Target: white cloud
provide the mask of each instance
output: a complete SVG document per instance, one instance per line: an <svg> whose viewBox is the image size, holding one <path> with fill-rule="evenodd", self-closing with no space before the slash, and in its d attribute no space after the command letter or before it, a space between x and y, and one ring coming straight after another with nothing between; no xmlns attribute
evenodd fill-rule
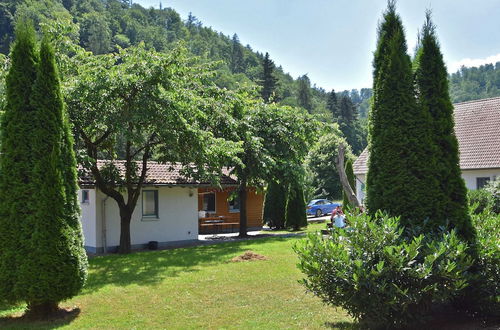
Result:
<svg viewBox="0 0 500 330"><path fill-rule="evenodd" d="M500 54L496 54L485 58L473 59L469 58L465 58L458 61L452 62L446 66L448 66L448 72L450 73L454 73L458 70L463 66L468 67L478 67L482 65L489 64L495 64L495 63L500 61Z"/></svg>

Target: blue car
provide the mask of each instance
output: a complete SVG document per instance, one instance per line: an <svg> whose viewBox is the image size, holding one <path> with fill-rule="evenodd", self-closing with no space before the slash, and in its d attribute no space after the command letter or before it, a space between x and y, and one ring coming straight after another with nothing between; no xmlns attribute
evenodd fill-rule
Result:
<svg viewBox="0 0 500 330"><path fill-rule="evenodd" d="M311 201L310 201L307 206L306 211L308 215L313 215L317 217L319 217L325 214L328 214L332 212L337 206L341 206L342 205L338 203L334 203L326 199L316 199Z"/></svg>

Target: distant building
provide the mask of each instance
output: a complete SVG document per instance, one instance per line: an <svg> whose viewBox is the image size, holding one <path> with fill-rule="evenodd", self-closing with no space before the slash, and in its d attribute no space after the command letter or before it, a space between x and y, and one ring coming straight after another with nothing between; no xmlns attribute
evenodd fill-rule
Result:
<svg viewBox="0 0 500 330"><path fill-rule="evenodd" d="M455 131L459 143L460 161L460 167L462 171L462 176L468 189L479 189L485 186L489 181L494 180L500 176L500 97L458 103L454 105ZM357 197L361 202L365 196L365 190L366 174L368 170L367 159L368 161L368 151L366 148L358 158L353 165L354 172L356 179Z"/></svg>

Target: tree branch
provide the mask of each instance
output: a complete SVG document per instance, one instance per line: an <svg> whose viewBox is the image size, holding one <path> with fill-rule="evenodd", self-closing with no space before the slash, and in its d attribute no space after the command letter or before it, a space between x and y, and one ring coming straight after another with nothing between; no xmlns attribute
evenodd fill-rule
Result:
<svg viewBox="0 0 500 330"><path fill-rule="evenodd" d="M339 174L340 179L343 189L346 194L349 201L355 208L361 208L361 204L358 200L352 188L349 183L347 176L345 172L344 164L345 154L345 147L341 142L338 151L338 156L335 160L335 166Z"/></svg>

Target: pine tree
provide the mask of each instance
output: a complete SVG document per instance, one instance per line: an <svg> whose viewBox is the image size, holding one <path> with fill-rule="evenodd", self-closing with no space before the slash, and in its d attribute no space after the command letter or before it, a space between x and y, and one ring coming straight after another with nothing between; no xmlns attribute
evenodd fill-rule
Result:
<svg viewBox="0 0 500 330"><path fill-rule="evenodd" d="M414 93L411 61L408 55L404 31L400 18L396 13L394 1L390 1L379 29L379 35L374 60L374 99L369 121L369 153L367 181L367 197L366 204L369 212L373 213L377 210L385 210L392 216L401 216L401 222L404 227L413 224L421 225L424 220L434 216L432 204L434 196L440 192L434 171L436 161L432 156L432 141L430 135L430 115L417 106Z"/></svg>
<svg viewBox="0 0 500 330"><path fill-rule="evenodd" d="M436 147L434 151L436 160L434 174L438 180L440 194L434 195L433 207L436 215L432 224L434 229L442 226L446 227L448 220L450 226L457 229L459 235L470 242L474 241L475 233L468 213L467 200L467 190L461 175L459 164L458 143L454 131L453 106L449 94L448 75L432 21L430 12L426 13L426 21L423 27L415 61L415 81L418 92L418 104L432 116L431 126L433 143Z"/></svg>
<svg viewBox="0 0 500 330"><path fill-rule="evenodd" d="M327 109L332 115L334 122L338 122L340 115L337 96L334 89L332 89L332 91L328 94L327 105Z"/></svg>
<svg viewBox="0 0 500 330"><path fill-rule="evenodd" d="M302 227L308 226L307 225L306 207L304 198L303 189L296 181L290 185L287 203L286 204L286 220L285 224L287 228L291 228L294 230L298 230Z"/></svg>
<svg viewBox="0 0 500 330"><path fill-rule="evenodd" d="M355 194L356 192L356 185L355 178L353 170L353 164L351 159L347 159L345 163L345 170L348 181L350 185L354 192ZM343 199L343 208L344 210L348 210L352 208L352 206L349 202L348 197L347 199L347 195L344 190L342 193Z"/></svg>
<svg viewBox="0 0 500 330"><path fill-rule="evenodd" d="M268 186L268 189L265 197L264 212L263 218L265 223L271 228L278 229L282 229L285 227L286 207L287 193L287 189L286 185L279 183L275 181L271 181Z"/></svg>
<svg viewBox="0 0 500 330"><path fill-rule="evenodd" d="M266 52L265 56L262 62L262 72L261 87L262 85L261 95L265 103L270 103L276 88L278 79L276 78L274 73L275 67L274 62L270 58L269 53Z"/></svg>
<svg viewBox="0 0 500 330"><path fill-rule="evenodd" d="M299 77L297 81L298 81L298 91L297 95L298 97L298 105L303 108L307 110L310 114L312 110L312 97L310 87L310 81L308 76L306 75L302 75L304 76Z"/></svg>
<svg viewBox="0 0 500 330"><path fill-rule="evenodd" d="M230 62L232 74L233 73L242 73L245 71L244 62L243 52L242 47L239 41L237 34L234 34L232 40L232 41L231 64Z"/></svg>
<svg viewBox="0 0 500 330"><path fill-rule="evenodd" d="M30 227L35 209L35 200L37 192L32 184L32 172L34 157L31 146L37 141L32 133L33 127L33 118L35 111L30 102L31 94L31 88L36 78L36 68L38 57L36 50L35 32L31 24L25 21L20 21L16 28L16 38L12 48L11 57L11 67L6 79L6 108L2 117L0 167L0 299L9 302L17 302L21 298L18 293L23 290L18 284L19 265L25 260L26 248L25 243L30 237Z"/></svg>

